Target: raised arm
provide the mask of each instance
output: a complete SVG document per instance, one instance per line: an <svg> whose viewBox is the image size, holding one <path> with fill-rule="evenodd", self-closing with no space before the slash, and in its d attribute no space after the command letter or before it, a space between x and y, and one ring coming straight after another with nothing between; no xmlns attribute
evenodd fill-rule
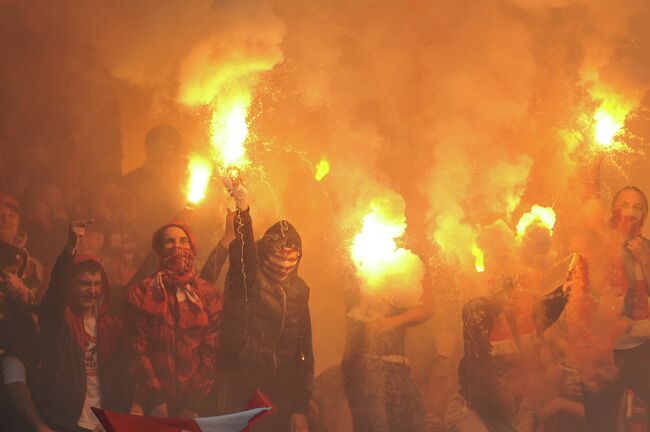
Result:
<svg viewBox="0 0 650 432"><path fill-rule="evenodd" d="M235 199L236 207L233 224L235 239L230 243L229 250L229 269L225 295L232 299L239 299L247 303L252 294L251 290L254 286L254 282L257 275L257 255L252 223L247 197L247 190L240 184L234 187L226 185L229 192Z"/></svg>
<svg viewBox="0 0 650 432"><path fill-rule="evenodd" d="M65 289L72 270L74 257L81 237L85 235L85 229L87 225L93 222L92 220L74 221L70 226L67 241L62 252L57 259L52 271L49 287L43 298L40 309L42 319L58 319L63 317L66 301Z"/></svg>
<svg viewBox="0 0 650 432"><path fill-rule="evenodd" d="M224 265L228 257L228 249L230 244L235 238L234 220L236 212L227 209L226 223L224 233L220 241L210 254L201 271L200 276L203 279L213 284L215 284L218 279Z"/></svg>

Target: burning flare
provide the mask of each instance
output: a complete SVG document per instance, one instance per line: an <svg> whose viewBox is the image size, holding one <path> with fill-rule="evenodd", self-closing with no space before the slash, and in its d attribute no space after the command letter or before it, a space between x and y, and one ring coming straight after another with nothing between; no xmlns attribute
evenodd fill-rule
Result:
<svg viewBox="0 0 650 432"><path fill-rule="evenodd" d="M480 273L485 272L484 254L483 250L475 243L473 243L471 248L471 252L475 259L475 270Z"/></svg>
<svg viewBox="0 0 650 432"><path fill-rule="evenodd" d="M188 166L189 176L187 191L187 201L192 204L197 204L205 198L206 190L212 174L213 167L210 161L198 155L191 156Z"/></svg>
<svg viewBox="0 0 650 432"><path fill-rule="evenodd" d="M226 98L218 99L214 105L210 130L213 153L219 167L223 172L233 167L244 168L250 164L246 150L244 145L248 136L247 114L251 101L251 97L249 93L245 92L240 92L231 98L225 99Z"/></svg>
<svg viewBox="0 0 650 432"><path fill-rule="evenodd" d="M529 227L535 225L543 227L549 230L550 235L552 235L556 220L556 214L552 207L544 207L537 205L532 205L530 212L524 213L517 224L516 229L516 236L520 241L524 236Z"/></svg>
<svg viewBox="0 0 650 432"><path fill-rule="evenodd" d="M402 237L407 227L404 211L404 203L400 196L388 196L384 198L373 200L370 205L372 211L363 218L363 226L361 232L355 236L351 248L351 257L356 268L357 274L364 282L364 291L370 295L381 295L390 298L403 306L408 306L418 302L421 294L421 283L424 272L424 267L419 257L409 250L397 246L396 240Z"/></svg>
<svg viewBox="0 0 650 432"><path fill-rule="evenodd" d="M625 100L619 96L603 89L594 90L595 99L602 101L600 105L594 114L593 119L593 140L595 144L602 149L612 149L617 143L616 139L624 130L624 125L627 116L633 108L633 103Z"/></svg>
<svg viewBox="0 0 650 432"><path fill-rule="evenodd" d="M321 161L316 165L315 180L320 181L328 174L330 170L330 166L329 162L325 159L321 159Z"/></svg>

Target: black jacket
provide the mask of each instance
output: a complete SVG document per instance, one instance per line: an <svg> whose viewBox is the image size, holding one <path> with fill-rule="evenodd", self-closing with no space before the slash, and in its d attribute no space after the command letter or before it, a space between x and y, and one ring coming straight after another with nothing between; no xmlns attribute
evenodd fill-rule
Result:
<svg viewBox="0 0 650 432"><path fill-rule="evenodd" d="M255 242L249 210L239 212L235 219L236 231L240 236L230 244L229 253L230 265L225 286L220 355L227 371L234 371L247 380L251 388L257 388L286 401L291 412L307 413L312 391L314 364L311 336L311 324L308 304L310 287L294 271L286 281L280 284L270 283L258 264L258 246Z"/></svg>
<svg viewBox="0 0 650 432"><path fill-rule="evenodd" d="M81 319L72 313L66 301L67 291L73 267L73 256L64 251L58 258L52 273L50 285L41 305L40 316L40 348L42 368L42 395L39 410L43 418L51 427L72 428L76 427L83 407L86 391L86 371L83 350L72 334L71 325ZM98 367L99 371L102 407L108 409L127 412L131 404L130 381L126 374L126 362L125 348L122 338L122 323L101 307L97 318L99 362ZM106 293L102 304L106 305Z"/></svg>

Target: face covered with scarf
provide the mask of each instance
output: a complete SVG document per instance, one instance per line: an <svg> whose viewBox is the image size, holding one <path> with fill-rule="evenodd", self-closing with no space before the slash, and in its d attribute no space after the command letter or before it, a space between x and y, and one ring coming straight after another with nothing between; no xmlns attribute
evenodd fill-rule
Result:
<svg viewBox="0 0 650 432"><path fill-rule="evenodd" d="M159 268L163 271L168 282L183 284L187 283L194 276L194 258L196 253L195 246L192 236L188 228L183 223L171 223L160 228L154 236L153 243L153 248L159 258Z"/></svg>
<svg viewBox="0 0 650 432"><path fill-rule="evenodd" d="M302 254L301 247L301 239L295 228L288 222L284 220L275 224L267 231L259 242L258 247L259 255L262 269L269 278L276 282L282 282L288 279L296 270Z"/></svg>

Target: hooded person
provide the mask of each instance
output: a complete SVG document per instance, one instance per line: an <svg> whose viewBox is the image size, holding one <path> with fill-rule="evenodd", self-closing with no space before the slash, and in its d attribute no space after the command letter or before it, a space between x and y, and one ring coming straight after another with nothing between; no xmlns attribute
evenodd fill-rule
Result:
<svg viewBox="0 0 650 432"><path fill-rule="evenodd" d="M129 379L125 376L126 368L122 321L108 312L109 283L104 270L98 260L91 255L77 253L78 241L85 233L85 226L92 221L79 221L71 224L66 246L58 258L52 271L49 288L42 302L39 317L42 378L39 411L50 428L61 432L95 430L99 428L99 423L91 410L92 406L122 411L128 410L130 403Z"/></svg>
<svg viewBox="0 0 650 432"><path fill-rule="evenodd" d="M127 310L130 317L129 345L132 353L132 368L136 377L136 388L132 412L161 417L195 417L209 409L205 404L207 396L212 388L216 372L216 352L222 303L214 286L197 276L194 267L194 260L196 253L196 242L188 226L180 221L173 221L156 230L152 240L152 247L158 258L158 270L127 291Z"/></svg>
<svg viewBox="0 0 650 432"><path fill-rule="evenodd" d="M225 412L235 412L257 388L268 395L278 411L264 423L264 431L308 432L307 415L312 392L314 367L309 306L309 286L297 275L302 252L302 242L297 230L286 220L279 221L266 231L259 241L255 241L246 191L242 185L226 185L236 201L237 208L233 222L229 228L237 234L229 245L229 268L225 285L222 341L219 350L224 369L218 389L220 409Z"/></svg>

